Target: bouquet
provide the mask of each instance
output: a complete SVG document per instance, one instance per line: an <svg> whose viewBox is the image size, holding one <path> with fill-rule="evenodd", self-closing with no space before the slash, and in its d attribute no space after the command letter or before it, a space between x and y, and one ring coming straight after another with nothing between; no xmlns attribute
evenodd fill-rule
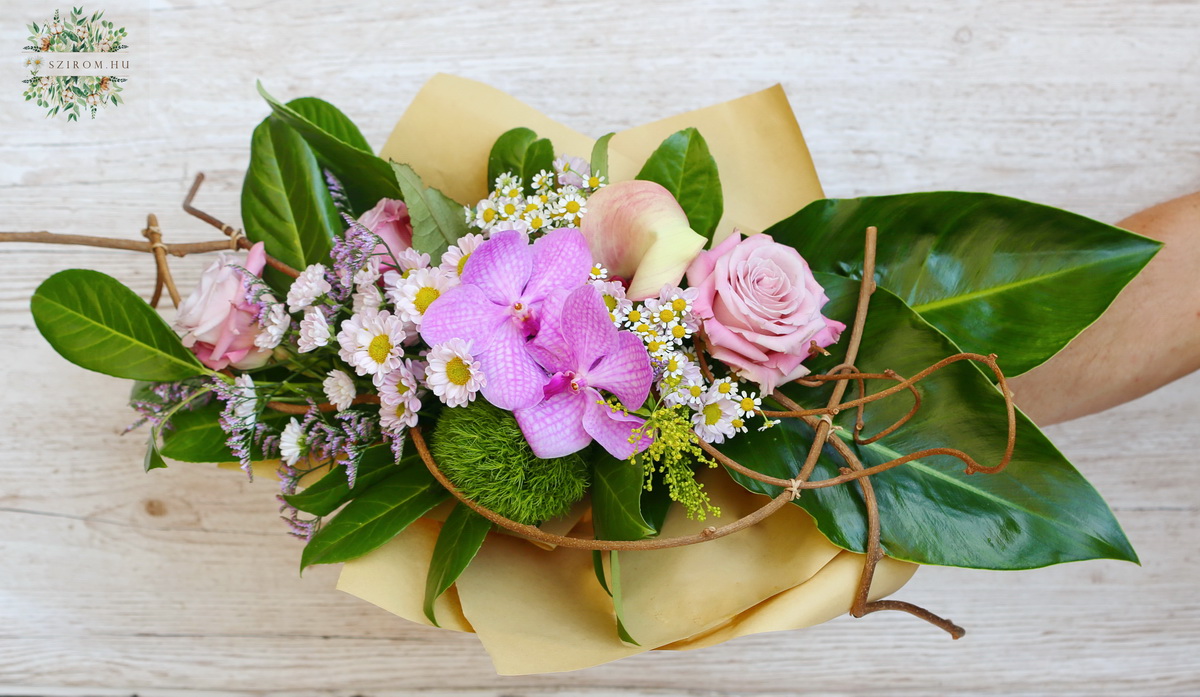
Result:
<svg viewBox="0 0 1200 697"><path fill-rule="evenodd" d="M339 587L410 620L478 634L503 674L572 670L652 649L691 649L750 633L803 627L846 613L904 610L960 637L963 629L928 610L885 597L901 587L920 564L1021 570L1092 558L1137 559L1105 501L1015 406L1006 378L1040 365L1096 319L1157 251L1158 242L1061 210L985 193L937 192L838 200L823 197L785 97L779 88L593 142L479 83L439 75L422 90L378 157L347 115L315 97L279 102L260 89L272 112L253 132L238 229L192 207L199 177L184 207L229 235L228 241L169 246L152 218L145 242L118 245L155 254L160 285L149 305L112 277L88 270L64 270L41 284L31 303L37 326L54 350L84 368L136 381L130 402L148 431L145 469L166 467L166 461L234 463L248 475L277 477L282 517L303 542L299 565L344 564ZM224 249L186 299L174 287L166 257ZM154 310L164 287L179 308L171 325Z"/></svg>

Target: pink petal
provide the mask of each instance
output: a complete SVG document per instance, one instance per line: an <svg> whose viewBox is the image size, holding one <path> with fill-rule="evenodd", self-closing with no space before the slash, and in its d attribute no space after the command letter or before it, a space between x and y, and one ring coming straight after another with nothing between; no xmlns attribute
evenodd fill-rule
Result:
<svg viewBox="0 0 1200 697"><path fill-rule="evenodd" d="M502 409L515 410L533 406L543 400L543 388L549 378L537 364L526 348L526 338L515 323L506 321L499 324L487 349L478 356L486 382L481 391L488 402Z"/></svg>
<svg viewBox="0 0 1200 697"><path fill-rule="evenodd" d="M538 363L550 373L575 370L574 352L562 335L562 306L568 294L565 290L555 290L550 293L542 303L538 312L539 326L537 335L527 344L527 348Z"/></svg>
<svg viewBox="0 0 1200 697"><path fill-rule="evenodd" d="M587 381L589 385L606 390L614 394L627 409L637 410L645 402L653 379L653 372L648 353L641 339L631 332L619 332L607 355L593 368L587 372Z"/></svg>
<svg viewBox="0 0 1200 697"><path fill-rule="evenodd" d="M443 294L437 302L430 305L422 320L420 334L423 340L431 346L456 338L461 338L468 342L473 352L481 352L487 349L498 326L509 317L506 309L487 300L482 289L472 285L460 285Z"/></svg>
<svg viewBox="0 0 1200 697"><path fill-rule="evenodd" d="M600 396L594 389L589 388L584 391L586 396L581 401L586 403L586 410L583 415L583 429L613 456L619 459L625 459L649 446L651 439L647 437L638 438L636 443L631 442L633 430L644 423L643 419L616 411L604 404L599 402Z"/></svg>
<svg viewBox="0 0 1200 697"><path fill-rule="evenodd" d="M564 338L573 351L576 359L573 369L579 372L589 371L593 364L607 353L615 340L617 332L598 290L593 285L584 285L573 291L567 296L563 304L561 332Z"/></svg>
<svg viewBox="0 0 1200 697"><path fill-rule="evenodd" d="M558 394L536 405L515 411L514 415L526 439L537 457L544 458L561 457L578 451L589 445L592 439L582 425L587 405L588 395L567 391Z"/></svg>
<svg viewBox="0 0 1200 697"><path fill-rule="evenodd" d="M587 282L593 262L586 240L578 230L573 228L562 228L547 233L533 244L533 261L532 272L523 294L526 299L533 301L539 300L555 289L573 289Z"/></svg>
<svg viewBox="0 0 1200 697"><path fill-rule="evenodd" d="M247 257L244 267L247 271L256 276L260 276L265 266L265 262L266 256L264 242L258 242L253 245Z"/></svg>
<svg viewBox="0 0 1200 697"><path fill-rule="evenodd" d="M533 254L529 248L523 235L516 231L509 230L495 233L472 254L470 264L465 267L461 279L463 285L478 285L488 299L499 304L508 305L519 299L530 277L533 266Z"/></svg>
<svg viewBox="0 0 1200 697"><path fill-rule="evenodd" d="M692 262L686 272L687 279L690 286L697 286L713 273L718 258L727 253L741 241L742 237L740 233L734 232L713 249L700 253Z"/></svg>

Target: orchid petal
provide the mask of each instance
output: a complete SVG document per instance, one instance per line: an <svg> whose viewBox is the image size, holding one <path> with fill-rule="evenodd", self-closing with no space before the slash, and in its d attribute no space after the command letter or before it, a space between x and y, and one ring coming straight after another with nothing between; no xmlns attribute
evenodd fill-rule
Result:
<svg viewBox="0 0 1200 697"><path fill-rule="evenodd" d="M543 400L543 388L549 379L527 350L525 336L514 322L502 322L497 327L487 349L478 355L486 382L481 391L488 402L500 408L512 411L532 406Z"/></svg>
<svg viewBox="0 0 1200 697"><path fill-rule="evenodd" d="M507 306L517 301L530 278L533 266L533 255L523 235L516 231L508 230L494 233L471 255L471 263L464 268L461 278L462 284L479 286L485 297L495 303Z"/></svg>
<svg viewBox="0 0 1200 697"><path fill-rule="evenodd" d="M539 364L550 373L562 372L575 369L575 354L568 342L562 336L562 306L568 294L565 290L555 290L550 293L542 303L539 312L539 329L537 335L527 345L527 349Z"/></svg>
<svg viewBox="0 0 1200 697"><path fill-rule="evenodd" d="M585 391L585 397L579 401L585 402L587 408L582 415L582 428L614 457L624 460L649 446L651 439L647 436L638 438L634 436L633 431L645 424L643 419L613 409L606 404L600 401L600 394L588 387Z"/></svg>
<svg viewBox="0 0 1200 697"><path fill-rule="evenodd" d="M419 330L423 340L431 346L457 338L461 338L468 342L474 352L486 351L498 326L509 317L505 308L489 301L478 286L460 285L448 291L428 307Z"/></svg>
<svg viewBox="0 0 1200 697"><path fill-rule="evenodd" d="M629 332L619 332L607 355L594 367L587 371L588 385L609 391L617 397L627 409L639 409L647 398L653 378L653 371L645 345L639 337Z"/></svg>
<svg viewBox="0 0 1200 697"><path fill-rule="evenodd" d="M607 353L615 340L617 332L598 290L593 285L584 285L573 291L564 300L561 314L562 320L560 330L566 342L574 352L575 362L574 368L577 372L590 370L593 364Z"/></svg>
<svg viewBox="0 0 1200 697"><path fill-rule="evenodd" d="M589 395L565 391L533 406L515 411L514 415L527 441L538 458L561 457L578 451L586 447L593 439L583 427Z"/></svg>
<svg viewBox="0 0 1200 697"><path fill-rule="evenodd" d="M555 289L574 289L585 283L588 279L593 260L586 241L580 232L572 227L550 231L533 243L532 271L522 296L531 301L539 300Z"/></svg>

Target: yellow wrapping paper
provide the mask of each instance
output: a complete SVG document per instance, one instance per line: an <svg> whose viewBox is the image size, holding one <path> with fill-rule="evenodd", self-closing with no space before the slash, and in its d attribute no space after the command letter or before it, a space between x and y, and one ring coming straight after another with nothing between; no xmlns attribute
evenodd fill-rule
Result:
<svg viewBox="0 0 1200 697"><path fill-rule="evenodd" d="M617 638L612 601L596 580L590 551L543 548L509 535L491 534L474 561L436 607L442 627L476 632L500 673L509 675L577 670L653 649L684 650L708 646L747 634L801 628L847 613L863 566L863 557L834 547L816 529L812 519L798 507L787 506L762 523L725 538L681 548L620 554L626 627L639 646L625 644ZM632 179L648 155L671 133L692 125L700 130L718 163L725 197L725 211L716 236L721 239L736 227L747 233L758 232L823 195L806 146L783 90L778 85L755 94L618 133L609 144L612 181ZM488 195L487 155L497 136L522 125L553 141L556 152L589 156L593 140L554 121L498 90L460 77L437 75L423 87L395 128L380 155L412 166L425 182L461 202L474 202ZM425 578L441 522L423 518L378 550L344 565L337 587L408 620L429 625L422 611ZM767 499L738 487L722 470L700 474L726 522L763 506ZM916 565L885 558L876 571L871 598L884 597L901 587L915 573ZM664 536L686 535L713 523L687 520L677 505L664 525Z"/></svg>

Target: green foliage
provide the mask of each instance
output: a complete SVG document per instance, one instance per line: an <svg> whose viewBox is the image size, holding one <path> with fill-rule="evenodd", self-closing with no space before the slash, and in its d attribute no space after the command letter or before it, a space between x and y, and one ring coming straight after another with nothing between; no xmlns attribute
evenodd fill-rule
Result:
<svg viewBox="0 0 1200 697"><path fill-rule="evenodd" d="M362 492L371 488L376 483L398 471L397 467L403 468L421 465L419 456L409 449L397 464L390 446L381 443L364 450L357 468L355 487L351 488L347 480L345 467L337 467L299 493L283 496L287 503L301 511L320 517L327 516Z"/></svg>
<svg viewBox="0 0 1200 697"><path fill-rule="evenodd" d="M302 554L301 570L312 565L344 562L364 555L388 542L414 521L447 498L448 494L433 478L425 467L415 463L394 471L387 477L360 492L356 486L356 497L310 539Z"/></svg>
<svg viewBox="0 0 1200 697"><path fill-rule="evenodd" d="M653 438L647 448L631 457L632 462L643 469L646 490L652 489L655 476L659 476L665 484L671 500L682 503L689 519L705 520L709 514L719 518L721 509L712 505L703 485L696 481L692 464L704 464L715 468L716 463L707 458L698 444L698 440L688 416L686 406L657 407L641 427L634 430L635 436L647 435Z"/></svg>
<svg viewBox="0 0 1200 697"><path fill-rule="evenodd" d="M687 216L691 229L711 241L723 213L723 195L715 159L711 155L704 139L695 128L687 128L668 137L649 157L635 179L655 182L666 188L676 199Z"/></svg>
<svg viewBox="0 0 1200 697"><path fill-rule="evenodd" d="M313 98L304 98L283 104L268 94L260 81L257 86L260 94L269 104L275 115L296 131L310 146L321 164L331 170L344 186L356 216L373 207L382 198L401 199L401 192L391 168L387 162L373 154L357 128L342 112L324 101Z"/></svg>
<svg viewBox="0 0 1200 697"><path fill-rule="evenodd" d="M592 485L590 490L595 534L598 539L615 540L637 540L655 535L659 531L647 520L642 508L645 478L644 468L638 464L615 458L601 448L593 448L589 456L592 466Z"/></svg>
<svg viewBox="0 0 1200 697"><path fill-rule="evenodd" d="M600 137L595 143L592 150L590 165L592 175L598 177L602 176L609 180L608 147L609 142L615 133L609 133Z"/></svg>
<svg viewBox="0 0 1200 697"><path fill-rule="evenodd" d="M514 128L500 135L489 154L488 165L488 181L485 188L490 190L499 176L507 172L511 172L521 177L526 195L534 194L531 184L533 178L540 170L553 171L554 148L548 139L539 139L533 130L526 128Z"/></svg>
<svg viewBox="0 0 1200 697"><path fill-rule="evenodd" d="M880 511L883 549L889 556L918 563L989 569L1023 569L1097 557L1134 561L1137 557L1104 500L1032 423L1018 412L1016 447L1011 464L1001 473L966 475L961 461L944 456L924 458L871 476ZM854 409L847 409L835 418L835 435L849 441L866 467L923 449L948 446L961 449L986 466L1000 461L1008 441L1003 397L985 374L961 361L950 365L917 384L922 396L922 407L905 426L873 444L853 446ZM856 366L865 373L879 373L889 369L910 376L960 349L890 292L880 288L873 295ZM742 434L720 447L727 455L759 472L789 479L799 471L814 433L799 419L784 419L774 428ZM822 532L837 546L862 553L867 535L865 509L856 486L849 484L804 492L796 502L813 516ZM859 283L828 274L816 274L831 300L824 310L829 316L849 323L854 311ZM866 407L864 435L878 433L905 415L913 404L910 396L903 392ZM792 384L782 390L803 405L825 404L830 388L805 388ZM817 480L838 476L842 461L827 445L811 478ZM832 355L811 360L812 372L823 373L844 360L845 344L828 347ZM776 495L780 490L732 473L739 483L754 492ZM870 393L887 387L873 380Z"/></svg>
<svg viewBox="0 0 1200 697"><path fill-rule="evenodd" d="M889 196L817 201L766 231L777 241L796 247L814 269L856 278L861 275L864 231L869 225L879 227L876 281L897 295L925 320L939 329L965 351L996 354L1009 377L1023 373L1048 359L1100 316L1120 291L1153 257L1161 243L1072 213L1003 196L957 192L932 192Z"/></svg>
<svg viewBox="0 0 1200 697"><path fill-rule="evenodd" d="M449 589L478 553L492 527L490 522L460 502L449 514L436 541L427 577L423 608L425 616L436 626L440 626L435 615L435 600Z"/></svg>
<svg viewBox="0 0 1200 697"><path fill-rule="evenodd" d="M215 463L238 461L226 444L226 434L219 425L222 406L219 402L212 402L193 410L183 409L175 412L161 432L162 445L159 451L162 456L184 462ZM268 410L259 415L260 421L269 425L278 432L291 417L285 414ZM252 455L255 460L267 459L260 448L255 446Z"/></svg>
<svg viewBox="0 0 1200 697"><path fill-rule="evenodd" d="M122 378L153 381L174 381L210 372L180 342L179 338L153 308L120 282L102 273L90 270L71 269L54 274L39 286L31 300L31 310L38 329L50 345L64 358L86 369Z"/></svg>
<svg viewBox="0 0 1200 697"><path fill-rule="evenodd" d="M391 163L407 206L413 229L412 244L418 251L429 254L431 259L439 260L448 247L469 231L463 216L463 207L435 188L426 187L412 168L405 164Z"/></svg>
<svg viewBox="0 0 1200 697"><path fill-rule="evenodd" d="M302 269L313 263L327 263L334 234L343 227L315 156L302 137L278 117L270 116L259 124L252 137L250 160L242 189L241 211L247 237L253 241L263 241L270 255L297 269ZM285 289L291 280L281 277L271 278L269 270L268 279L276 288Z"/></svg>
<svg viewBox="0 0 1200 697"><path fill-rule="evenodd" d="M535 457L512 414L478 399L467 407L446 409L438 420L431 435L430 449L441 471L470 499L508 518L524 524L533 524L565 514L573 503L581 499L588 485L588 469L578 453L559 458L545 459Z"/></svg>

